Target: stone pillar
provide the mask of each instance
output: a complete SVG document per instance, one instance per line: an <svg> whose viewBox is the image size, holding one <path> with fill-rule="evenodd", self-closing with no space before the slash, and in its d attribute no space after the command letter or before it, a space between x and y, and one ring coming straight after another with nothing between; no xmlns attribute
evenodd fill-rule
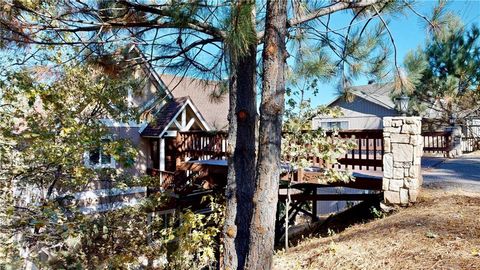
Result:
<svg viewBox="0 0 480 270"><path fill-rule="evenodd" d="M452 147L450 151L448 153L448 157L451 158L455 158L463 155L462 146L462 131L461 126L459 126L455 125L455 126L447 128L446 130L452 132L451 137L451 141Z"/></svg>
<svg viewBox="0 0 480 270"><path fill-rule="evenodd" d="M423 139L421 135L421 117L383 117L383 123L384 127L383 134L384 139L383 174L383 182L384 200L386 204L396 204L407 205L408 203L415 202L422 183L421 166L421 158L423 154Z"/></svg>

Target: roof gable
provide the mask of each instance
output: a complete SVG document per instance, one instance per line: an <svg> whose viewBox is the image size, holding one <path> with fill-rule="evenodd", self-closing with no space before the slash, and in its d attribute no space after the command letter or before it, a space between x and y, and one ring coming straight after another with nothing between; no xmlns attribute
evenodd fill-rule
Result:
<svg viewBox="0 0 480 270"><path fill-rule="evenodd" d="M352 87L351 90L354 95L361 97L371 102L389 109L394 109L395 105L391 97L393 93L394 89L394 83L386 83L384 84L371 84L362 86Z"/></svg>
<svg viewBox="0 0 480 270"><path fill-rule="evenodd" d="M338 118L345 117L353 117L374 116L382 117L387 116L394 116L399 114L396 110L387 108L376 103L370 101L361 97L356 97L355 102L348 102L341 99L333 103L332 106L336 106L340 108L343 114L343 115ZM321 116L321 118L328 117L330 116Z"/></svg>
<svg viewBox="0 0 480 270"><path fill-rule="evenodd" d="M140 103L139 111L148 115L150 111L161 103L176 98L188 96L202 114L208 125L218 130L222 130L228 128L228 118L229 104L228 95L222 95L214 100L209 95L219 87L221 82L217 81L205 80L184 76L177 77L177 76L166 74L159 75L140 49L136 46L132 46L131 51L137 56L136 60L145 76L157 90L159 92L165 92L165 95L160 95L147 97L147 100Z"/></svg>
<svg viewBox="0 0 480 270"><path fill-rule="evenodd" d="M176 97L181 96L189 96L195 105L205 118L210 127L217 130L222 130L228 128L228 120L229 102L228 95L223 95L219 98L214 100L210 97L210 93L219 87L220 81L210 81L187 77L177 77L167 74L159 75L174 96Z"/></svg>
<svg viewBox="0 0 480 270"><path fill-rule="evenodd" d="M141 136L146 137L161 137L173 124L174 126L176 120L181 113L188 108L191 108L195 115L195 116L206 130L210 130L209 125L193 103L188 96L186 97L174 98L166 103L160 110L156 113L154 121L150 122L141 133Z"/></svg>
<svg viewBox="0 0 480 270"><path fill-rule="evenodd" d="M383 84L372 84L360 86L356 86L350 87L349 91L356 97L359 97L367 101L383 107L387 109L394 110L396 106L395 105L391 97L393 93L394 89L394 83L385 83ZM339 100L343 97L339 96L329 103L328 102L327 106L332 106Z"/></svg>

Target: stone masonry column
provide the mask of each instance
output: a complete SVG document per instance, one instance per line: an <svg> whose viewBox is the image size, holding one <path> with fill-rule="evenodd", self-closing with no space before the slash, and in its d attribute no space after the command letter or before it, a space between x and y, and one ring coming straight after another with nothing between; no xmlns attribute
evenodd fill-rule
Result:
<svg viewBox="0 0 480 270"><path fill-rule="evenodd" d="M384 199L385 203L390 205L395 204L405 205L416 201L423 180L421 173L421 158L423 154L423 139L421 135L421 117L383 117L383 123L384 127L383 134L384 139L383 176L383 183Z"/></svg>
<svg viewBox="0 0 480 270"><path fill-rule="evenodd" d="M455 158L461 156L462 156L463 152L462 151L462 131L461 126L455 125L455 126L447 128L446 130L452 132L451 139L452 148L448 153L448 157L451 158Z"/></svg>

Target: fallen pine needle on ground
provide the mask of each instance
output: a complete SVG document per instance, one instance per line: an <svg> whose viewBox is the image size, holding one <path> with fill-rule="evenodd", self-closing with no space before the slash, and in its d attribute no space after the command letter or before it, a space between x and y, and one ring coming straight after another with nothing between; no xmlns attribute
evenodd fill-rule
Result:
<svg viewBox="0 0 480 270"><path fill-rule="evenodd" d="M274 269L407 269L458 269L473 270L480 269L480 193L471 193L458 190L450 191L424 188L418 202L414 205L406 208L402 208L397 212L384 218L375 220L362 224L357 224L348 228L344 231L329 237L315 238L306 238L296 246L289 249L288 253L278 252L274 258Z"/></svg>

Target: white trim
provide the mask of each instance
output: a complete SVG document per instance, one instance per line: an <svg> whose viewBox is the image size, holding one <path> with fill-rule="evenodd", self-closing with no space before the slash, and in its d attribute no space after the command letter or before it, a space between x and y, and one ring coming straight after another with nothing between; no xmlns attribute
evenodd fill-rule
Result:
<svg viewBox="0 0 480 270"><path fill-rule="evenodd" d="M79 192L73 193L72 196L76 199L78 200L93 199L100 197L114 196L119 195L125 195L137 193L144 193L147 191L146 187L130 187L132 188L122 189L118 188L104 189L90 190Z"/></svg>
<svg viewBox="0 0 480 270"><path fill-rule="evenodd" d="M142 138L153 138L151 139L155 138L157 139L160 137L158 136L142 136Z"/></svg>
<svg viewBox="0 0 480 270"><path fill-rule="evenodd" d="M178 129L182 129L181 128L179 124L176 120L181 112L183 111L188 103L188 98L186 103L179 109L170 122L166 125L164 130L160 133L159 137L162 137L163 135L172 124L174 124L176 125Z"/></svg>
<svg viewBox="0 0 480 270"><path fill-rule="evenodd" d="M92 151L85 151L83 155L84 162L84 166L88 168L96 169L109 168L115 169L116 167L116 162L112 155L110 155L110 163L104 164L103 164L101 159L102 157L102 153L103 152L99 151L99 163L97 164L92 164L92 162L90 160L90 152ZM104 139L112 141L113 140L111 136L106 137L108 138L104 138ZM99 149L102 150L102 148Z"/></svg>
<svg viewBox="0 0 480 270"><path fill-rule="evenodd" d="M126 207L130 207L134 206L138 204L145 199L143 198L139 199L135 198L133 198L126 202L123 202L125 201L119 202L110 203L91 205L92 206L79 207L78 209L82 214L86 215L105 212L110 211L118 210Z"/></svg>
<svg viewBox="0 0 480 270"><path fill-rule="evenodd" d="M181 125L184 130L187 124L186 123L186 110L185 108L182 112L181 117Z"/></svg>
<svg viewBox="0 0 480 270"><path fill-rule="evenodd" d="M178 123L179 122L175 119L173 122L178 129L182 131L183 131L183 127L182 124Z"/></svg>
<svg viewBox="0 0 480 270"><path fill-rule="evenodd" d="M88 205L79 208L79 211L84 214L90 214L108 211L116 210L125 207L133 206L141 202L145 198L130 198L125 201L110 203L105 203L99 204L97 200L100 198L105 198L118 195L122 195L126 196L136 194L146 194L147 188L138 186L125 189L116 188L106 189L88 190L80 192L62 194L61 197L70 195L74 197L78 201L82 201Z"/></svg>
<svg viewBox="0 0 480 270"><path fill-rule="evenodd" d="M195 122L195 119L193 118L191 118L189 122L184 126L184 130L188 131Z"/></svg>
<svg viewBox="0 0 480 270"><path fill-rule="evenodd" d="M99 164L92 164L90 161L90 151L86 151L84 154L84 163L85 167L95 169L99 169L108 168L115 169L116 167L116 162L112 155L111 157L110 155L110 163L106 164L102 164L101 160ZM101 152L100 154L100 159L101 157Z"/></svg>
<svg viewBox="0 0 480 270"><path fill-rule="evenodd" d="M163 137L176 137L177 135L177 131L168 131L168 130L164 133Z"/></svg>
<svg viewBox="0 0 480 270"><path fill-rule="evenodd" d="M350 121L346 119L333 119L329 120L322 120L317 122L317 128L321 128L324 130L340 129L339 130L345 129L349 129L350 123ZM342 123L346 123L346 128L342 128ZM328 126L326 127L322 127L322 124L326 124ZM332 127L332 124L336 125L335 126L336 127ZM338 123L339 126L337 126Z"/></svg>
<svg viewBox="0 0 480 270"><path fill-rule="evenodd" d="M132 89L129 87L127 91L127 108L131 108L133 104L133 100Z"/></svg>
<svg viewBox="0 0 480 270"><path fill-rule="evenodd" d="M165 171L165 140L164 138L160 138L159 149L159 170L161 171Z"/></svg>
<svg viewBox="0 0 480 270"><path fill-rule="evenodd" d="M201 114L198 109L189 98L187 101L187 105L188 103L192 109L206 130L206 131L210 131L211 129L211 128Z"/></svg>
<svg viewBox="0 0 480 270"><path fill-rule="evenodd" d="M151 138L160 138L167 134L169 134L166 136L171 136L168 132L172 132L168 130L174 123L179 130L184 131L188 131L188 129L184 130L182 126L179 122L178 124L177 118L179 117L180 113L182 113L186 110L187 104L191 108L195 115L198 119L203 127L205 131L209 131L212 129L210 127L199 111L198 109L193 103L189 97L188 98L183 106L179 109L170 122L166 125L164 129L159 135L160 136L144 136L142 137ZM189 129L191 126L190 124Z"/></svg>

